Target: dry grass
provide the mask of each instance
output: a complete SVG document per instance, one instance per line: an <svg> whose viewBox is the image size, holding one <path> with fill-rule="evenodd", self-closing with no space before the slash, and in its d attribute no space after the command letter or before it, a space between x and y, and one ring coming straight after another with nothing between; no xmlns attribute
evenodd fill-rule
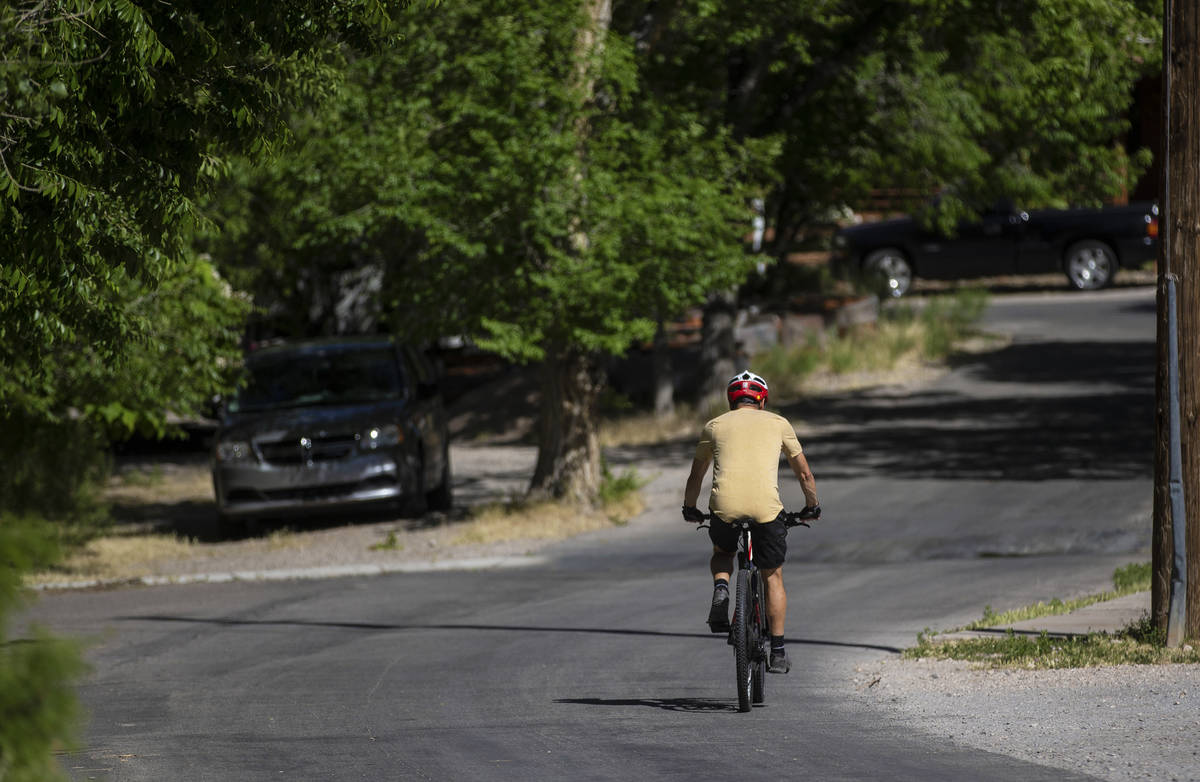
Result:
<svg viewBox="0 0 1200 782"><path fill-rule="evenodd" d="M452 544L485 544L521 540L558 540L593 531L623 525L646 508L639 492L632 492L619 499L597 508L581 507L562 501L530 502L513 501L482 506L473 511L471 520L465 523Z"/></svg>
<svg viewBox="0 0 1200 782"><path fill-rule="evenodd" d="M177 535L139 531L111 533L97 537L72 553L52 570L29 574L25 580L28 586L42 586L90 580L128 580L157 574L160 563L188 560L212 559L234 547L243 553L268 552L290 549L302 549L310 545L309 537L281 527L262 538L231 543L208 544Z"/></svg>
<svg viewBox="0 0 1200 782"><path fill-rule="evenodd" d="M305 547L304 537L285 529L277 529L264 538L223 544L202 543L188 536L155 531L156 523L142 517L141 510L148 508L160 508L193 503L204 504L213 502L211 474L207 464L166 464L125 469L111 478L103 494L104 501L112 506L117 517L130 517L123 523L116 523L71 553L51 570L27 575L26 583L30 585L51 585L96 579L107 580L127 580L155 574L161 562L211 558L232 547L270 551Z"/></svg>
<svg viewBox="0 0 1200 782"><path fill-rule="evenodd" d="M190 559L205 556L204 549L194 541L163 534L104 535L92 540L69 556L52 571L31 574L26 581L32 585L42 585L71 582L88 579L130 579L150 575L154 572L153 564L166 560Z"/></svg>
<svg viewBox="0 0 1200 782"><path fill-rule="evenodd" d="M180 465L170 464L130 469L113 476L104 493L105 500L116 505L142 505L160 503L173 503L189 501L210 502L214 499L210 467L206 463Z"/></svg>
<svg viewBox="0 0 1200 782"><path fill-rule="evenodd" d="M689 405L679 405L673 414L661 415L650 412L641 412L604 420L599 427L599 437L602 447L633 446L655 444L682 439L692 439L697 435L706 421L726 410L699 410Z"/></svg>

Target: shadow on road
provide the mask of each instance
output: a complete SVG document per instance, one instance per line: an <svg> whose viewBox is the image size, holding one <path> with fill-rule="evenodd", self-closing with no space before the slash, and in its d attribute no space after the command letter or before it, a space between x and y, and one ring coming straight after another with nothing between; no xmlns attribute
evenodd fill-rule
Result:
<svg viewBox="0 0 1200 782"><path fill-rule="evenodd" d="M690 698L679 698L657 699L653 698L627 699L576 698L572 699L556 699L554 703L597 706L627 706L650 707L668 711L695 712L709 713L718 712L737 712L737 703L712 699Z"/></svg>
<svg viewBox="0 0 1200 782"><path fill-rule="evenodd" d="M456 630L531 633L599 634L625 636L705 639L726 642L725 636L708 633L691 633L617 628L543 627L524 625L444 624L407 624L302 620L274 620L213 617L187 617L151 615L147 616L114 616L114 621L206 624L224 626L315 627L371 631ZM899 654L902 650L896 647L825 640L788 638L788 644L864 649Z"/></svg>
<svg viewBox="0 0 1200 782"><path fill-rule="evenodd" d="M852 479L870 476L900 478L1025 480L1082 479L1115 479L1147 476L1153 473L1155 346L1147 342L1039 343L1016 344L993 353L959 359L960 376L971 382L987 383L986 396L962 393L947 385L915 393L878 389L801 401L782 411L796 424L820 478ZM1045 386L1066 385L1065 395L1047 395Z"/></svg>

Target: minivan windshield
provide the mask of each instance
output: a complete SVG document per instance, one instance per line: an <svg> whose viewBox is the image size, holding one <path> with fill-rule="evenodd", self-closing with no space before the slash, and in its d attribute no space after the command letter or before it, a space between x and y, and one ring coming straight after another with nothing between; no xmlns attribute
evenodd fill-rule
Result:
<svg viewBox="0 0 1200 782"><path fill-rule="evenodd" d="M231 414L297 407L357 404L402 398L403 385L395 351L387 346L353 347L342 346L337 348L291 352L274 352L251 358L247 363L247 383L230 401L227 409Z"/></svg>

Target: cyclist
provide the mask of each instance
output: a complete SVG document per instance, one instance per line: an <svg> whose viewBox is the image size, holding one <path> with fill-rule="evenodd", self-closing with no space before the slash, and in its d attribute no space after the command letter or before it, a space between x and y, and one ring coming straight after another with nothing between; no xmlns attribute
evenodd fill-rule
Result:
<svg viewBox="0 0 1200 782"><path fill-rule="evenodd" d="M803 491L811 518L820 517L815 481L792 425L783 417L763 410L770 391L764 379L748 370L732 377L726 389L730 411L707 422L699 441L685 489L683 515L688 522L704 521L704 515L695 507L709 464L714 466L709 508L716 517L708 531L714 547L709 566L715 583L708 623L713 633L729 632L729 586L738 535L730 520L749 517L756 522L751 531L755 563L765 578L767 611L771 634L770 673L786 673L791 669L783 641L787 603L782 574L787 534L778 487L778 465L780 453L784 454Z"/></svg>

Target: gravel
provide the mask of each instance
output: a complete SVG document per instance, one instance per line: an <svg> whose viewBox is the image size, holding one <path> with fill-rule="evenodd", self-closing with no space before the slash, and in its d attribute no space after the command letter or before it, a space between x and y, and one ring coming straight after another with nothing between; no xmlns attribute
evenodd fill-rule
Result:
<svg viewBox="0 0 1200 782"><path fill-rule="evenodd" d="M853 681L856 700L877 710L882 718L963 745L1110 780L1200 780L1200 665L1123 666L1062 670L982 670L960 661L890 659L856 667Z"/></svg>

